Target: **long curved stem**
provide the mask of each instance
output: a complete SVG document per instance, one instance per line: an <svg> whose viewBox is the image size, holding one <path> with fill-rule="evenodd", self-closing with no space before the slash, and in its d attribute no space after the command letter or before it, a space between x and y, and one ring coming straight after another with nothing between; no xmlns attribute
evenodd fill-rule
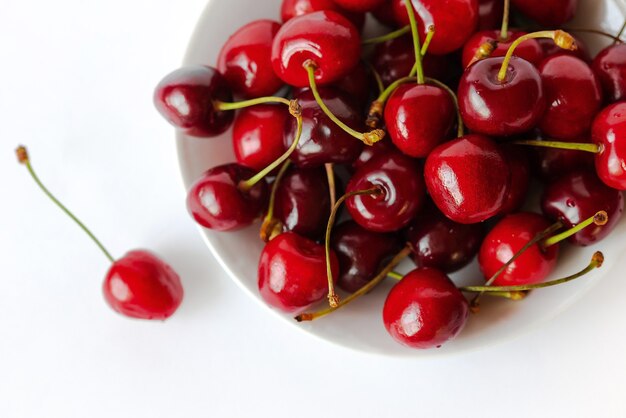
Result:
<svg viewBox="0 0 626 418"><path fill-rule="evenodd" d="M272 185L268 206L267 214L264 218L259 234L262 241L267 242L274 238L274 237L282 228L281 222L274 218L274 209L277 191L280 183L291 163L291 160L286 160L282 165Z"/></svg>
<svg viewBox="0 0 626 418"><path fill-rule="evenodd" d="M557 244L572 236L586 228L591 225L604 226L608 221L608 216L607 212L603 211L598 211L595 215L585 220L574 227L568 230L561 233L548 238L543 241L542 246L544 249Z"/></svg>
<svg viewBox="0 0 626 418"><path fill-rule="evenodd" d="M573 32L588 33L603 36L610 39L614 41L614 45L616 43L622 43L622 41L619 36L615 36L611 34L597 29L579 28L567 28L568 31Z"/></svg>
<svg viewBox="0 0 626 418"><path fill-rule="evenodd" d="M236 110L257 105L262 104L266 104L270 103L290 105L291 101L282 97L268 96L269 97L264 97L247 100L239 102L224 102L217 100L213 102L215 109L221 111L225 111Z"/></svg>
<svg viewBox="0 0 626 418"><path fill-rule="evenodd" d="M588 152L597 154L602 152L603 150L602 146L594 143L575 143L555 141L533 140L521 140L517 141L512 141L512 143L517 145L532 146L551 148L561 149L568 150L574 150Z"/></svg>
<svg viewBox="0 0 626 418"><path fill-rule="evenodd" d="M424 73L422 63L422 59L420 42L417 23L415 15L415 11L412 4L411 0L404 0L406 8L410 23L412 36L413 37L414 51L416 61L417 83L422 85L424 82Z"/></svg>
<svg viewBox="0 0 626 418"><path fill-rule="evenodd" d="M508 40L508 30L509 18L510 4L510 0L504 0L504 5L503 16L500 34L500 40L504 41Z"/></svg>
<svg viewBox="0 0 626 418"><path fill-rule="evenodd" d="M380 36L367 39L362 41L362 44L365 45L376 44L381 43L398 38L410 32L411 30L410 24L397 30Z"/></svg>
<svg viewBox="0 0 626 418"><path fill-rule="evenodd" d="M464 134L464 125L462 117L460 112L457 95L453 90L444 83L438 80L431 78L426 77L426 83L435 85L446 91L450 96L454 104L456 112L457 118L457 137L461 138Z"/></svg>

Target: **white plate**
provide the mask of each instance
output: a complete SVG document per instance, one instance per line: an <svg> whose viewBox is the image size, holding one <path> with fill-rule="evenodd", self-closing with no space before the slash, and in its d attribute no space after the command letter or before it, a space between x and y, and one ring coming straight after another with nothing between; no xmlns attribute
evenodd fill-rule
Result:
<svg viewBox="0 0 626 418"><path fill-rule="evenodd" d="M258 225L236 233L222 233L201 229L201 233L212 253L234 281L252 298L284 321L309 334L342 346L366 352L397 356L427 357L461 353L510 339L530 330L562 313L613 269L614 264L625 254L626 246L626 216L611 236L595 248L563 248L558 269L552 274L555 278L576 272L586 265L595 250L601 249L606 257L605 265L584 279L565 285L534 292L524 301L516 303L489 302L485 297L481 314L473 315L460 337L436 350L418 351L406 348L394 342L384 329L381 312L383 302L391 283L385 283L370 294L325 318L309 323L296 324L291 315L285 315L266 306L257 290L257 263L263 245L258 238ZM215 65L218 52L225 41L236 29L254 19L265 18L279 20L280 0L211 0L200 18L183 64L196 64ZM182 177L186 188L206 169L224 163L235 161L228 132L218 138L206 139L190 138L178 133L177 146ZM600 28L613 34L618 31L626 14L626 0L582 0L577 20L571 26ZM475 264L452 278L458 283L476 282L480 275ZM600 36L584 37L594 54L608 42Z"/></svg>

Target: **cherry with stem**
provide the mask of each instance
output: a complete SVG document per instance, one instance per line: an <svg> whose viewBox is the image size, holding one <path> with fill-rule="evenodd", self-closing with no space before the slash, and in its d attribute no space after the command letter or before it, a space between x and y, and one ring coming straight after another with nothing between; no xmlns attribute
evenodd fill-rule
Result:
<svg viewBox="0 0 626 418"><path fill-rule="evenodd" d="M276 194L279 185L291 163L290 160L286 160L282 165L273 182L269 200L267 213L260 229L260 237L263 242L268 242L282 232L282 223L274 217L274 209L276 198Z"/></svg>

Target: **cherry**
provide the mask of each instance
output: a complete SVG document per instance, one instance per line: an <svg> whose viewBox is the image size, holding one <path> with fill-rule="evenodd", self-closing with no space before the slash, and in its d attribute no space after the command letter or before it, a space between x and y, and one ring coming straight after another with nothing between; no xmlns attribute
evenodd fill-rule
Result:
<svg viewBox="0 0 626 418"><path fill-rule="evenodd" d="M272 49L272 63L275 73L288 84L298 87L304 87L309 85L309 79L304 64L310 60L316 64L315 81L319 84L329 84L347 75L357 64L360 58L361 42L359 34L353 24L340 14L335 12L326 10L295 17L284 24L275 36Z"/></svg>
<svg viewBox="0 0 626 418"><path fill-rule="evenodd" d="M599 147L599 151L596 155L595 160L596 170L601 180L610 187L620 190L626 190L626 141L623 140L626 134L626 103L620 102L609 106L597 115L592 126L592 139Z"/></svg>
<svg viewBox="0 0 626 418"><path fill-rule="evenodd" d="M389 152L398 151L390 141L380 141L371 146L364 147L361 153L357 159L353 162L352 167L355 171L361 167L366 163L372 159L382 154Z"/></svg>
<svg viewBox="0 0 626 418"><path fill-rule="evenodd" d="M380 23L386 26L391 27L396 27L397 23L395 17L392 6L392 0L385 0L381 5L371 12L375 19Z"/></svg>
<svg viewBox="0 0 626 418"><path fill-rule="evenodd" d="M408 241L413 251L413 259L418 267L426 267L435 268L447 273L452 273L466 266L474 258L478 251L485 233L484 225L480 224L465 225L454 222L443 215L433 204L429 203L419 216L414 219L407 232Z"/></svg>
<svg viewBox="0 0 626 418"><path fill-rule="evenodd" d="M616 44L608 47L601 51L594 59L592 65L592 69L599 79L605 94L605 98L610 102L614 102L626 99L626 44Z"/></svg>
<svg viewBox="0 0 626 418"><path fill-rule="evenodd" d="M232 140L235 156L238 163L257 171L261 170L280 157L286 150L283 139L283 133L284 127L290 115L286 107L282 106L264 104L242 109L237 115L234 122Z"/></svg>
<svg viewBox="0 0 626 418"><path fill-rule="evenodd" d="M332 0L341 7L347 10L354 12L362 13L371 12L384 4L386 0Z"/></svg>
<svg viewBox="0 0 626 418"><path fill-rule="evenodd" d="M329 187L323 170L318 168L310 169L293 169L287 172L278 185L274 209L276 218L281 222L285 231L292 231L302 236L318 241L324 234L327 219L331 209Z"/></svg>
<svg viewBox="0 0 626 418"><path fill-rule="evenodd" d="M219 135L229 128L233 119L233 113L217 110L214 104L214 99L226 102L232 101L231 93L226 81L215 68L204 66L191 66L178 69L166 76L157 86L154 93L154 103L157 109L165 119L188 135L202 137L211 137Z"/></svg>
<svg viewBox="0 0 626 418"><path fill-rule="evenodd" d="M331 246L338 258L339 264L339 274L337 280L338 286L344 290L351 293L355 292L370 281L396 253L400 251L403 245L398 235L389 233L384 234L366 230L353 221L346 221L335 228L332 233Z"/></svg>
<svg viewBox="0 0 626 418"><path fill-rule="evenodd" d="M481 30L486 30L495 29L499 27L502 14L503 16L503 4L504 4L502 0L479 0L479 10L478 25L477 29Z"/></svg>
<svg viewBox="0 0 626 418"><path fill-rule="evenodd" d="M469 304L463 295L446 275L437 269L429 268L420 268L409 273L393 287L386 299L383 310L383 321L388 332L397 341L402 344L413 348L424 349L439 347L446 342L456 337L462 330L469 316Z"/></svg>
<svg viewBox="0 0 626 418"><path fill-rule="evenodd" d="M506 216L488 233L480 248L478 259L481 270L486 278L491 278L499 270L519 251L537 235L543 232L552 225L542 216L534 213L521 212ZM538 243L534 243L514 261L493 281L492 285L501 286L530 284L542 282L553 270L556 265L559 249L557 245L546 247Z"/></svg>
<svg viewBox="0 0 626 418"><path fill-rule="evenodd" d="M325 298L328 290L326 274L326 259L324 247L308 239L291 232L287 232L279 235L270 241L264 248L261 254L258 269L258 287L261 295L268 304L285 312L298 312ZM335 254L331 251L330 258L333 271L338 272L338 262Z"/></svg>
<svg viewBox="0 0 626 418"><path fill-rule="evenodd" d="M267 182L263 179L247 190L240 186L243 182L254 175L254 171L237 164L226 164L207 170L191 187L187 196L187 207L190 213L197 223L207 228L220 231L233 231L247 226L260 217L262 211L266 204L268 195Z"/></svg>
<svg viewBox="0 0 626 418"><path fill-rule="evenodd" d="M434 36L428 51L437 55L447 54L463 46L474 31L478 22L478 0L449 0L445 1L437 0L412 0L413 7L416 11L420 34L423 40L426 35L429 26L433 25L441 36ZM405 0L393 0L392 4L396 20L403 26L409 24L409 19L407 14Z"/></svg>
<svg viewBox="0 0 626 418"><path fill-rule="evenodd" d="M300 167L316 167L328 163L348 164L354 161L359 155L363 147L362 142L356 139L338 127L323 111L318 105L310 89L302 92L296 97L302 109L303 129L300 141L296 149L291 155L290 159ZM322 87L319 92L324 101L334 114L345 123L357 129L362 126L362 117L352 102L342 94L332 89ZM289 146L293 141L296 134L297 124L291 117L286 123L283 137L285 145Z"/></svg>
<svg viewBox="0 0 626 418"><path fill-rule="evenodd" d="M170 317L178 308L183 298L183 289L178 275L169 265L150 252L143 250L135 250L127 253L121 258L114 261L108 271L103 284L103 291L105 299L112 309L128 317L152 320L164 320Z"/></svg>
<svg viewBox="0 0 626 418"><path fill-rule="evenodd" d="M537 147L531 150L531 166L535 174L541 179L545 181L550 181L577 169L584 168L594 168L594 155L590 153L563 149Z"/></svg>
<svg viewBox="0 0 626 418"><path fill-rule="evenodd" d="M282 87L283 83L274 73L271 63L271 51L273 39L281 26L278 22L270 20L255 20L237 30L224 44L218 56L218 69L228 82L234 93L242 95L248 98L254 98L273 94Z"/></svg>
<svg viewBox="0 0 626 418"><path fill-rule="evenodd" d="M539 124L542 133L547 136L562 139L574 139L588 133L595 115L599 112L602 101L602 93L597 79L589 66L583 61L575 57L561 54L544 59L539 68L543 83L546 100L549 105Z"/></svg>
<svg viewBox="0 0 626 418"><path fill-rule="evenodd" d="M465 68L473 61L477 51L483 44L490 42L497 43L490 55L492 57L504 57L514 41L528 33L517 30L511 30L507 31L507 37L503 40L500 30L487 30L474 33L464 45L462 55L462 64ZM543 51L537 40L530 39L519 45L515 51L515 55L528 61L534 65L538 65L544 57Z"/></svg>
<svg viewBox="0 0 626 418"><path fill-rule="evenodd" d="M578 170L565 175L549 184L543 192L541 201L542 211L546 216L554 221L560 221L567 227L571 228L592 216L600 209L608 213L608 223L601 226L588 227L569 238L570 242L576 245L591 245L605 238L614 228L621 217L624 207L623 197L621 192L607 186L598 179L596 174L591 170Z"/></svg>
<svg viewBox="0 0 626 418"><path fill-rule="evenodd" d="M456 222L464 224L478 223L488 219L497 214L502 210L508 191L510 176L510 170L505 156L499 146L487 137L476 135L467 135L460 138L444 143L435 148L427 158L425 168L425 174L426 186L435 204L447 217Z"/></svg>
<svg viewBox="0 0 626 418"><path fill-rule="evenodd" d="M319 11L328 10L337 12L348 18L360 31L363 28L365 20L365 15L360 13L352 13L339 7L337 3L332 0L283 0L281 8L281 18L284 23L295 17L304 15Z"/></svg>
<svg viewBox="0 0 626 418"><path fill-rule="evenodd" d="M578 0L511 0L518 10L541 25L547 27L559 27L573 18L576 12Z"/></svg>
<svg viewBox="0 0 626 418"><path fill-rule="evenodd" d="M439 144L450 138L456 115L455 105L449 93L440 87L426 84L405 84L397 88L388 101L384 111L384 117L388 132L395 146L405 154L414 157L424 158Z"/></svg>
<svg viewBox="0 0 626 418"><path fill-rule="evenodd" d="M416 161L397 152L389 152L372 159L358 169L351 179L346 189L346 193L377 187L383 192L379 194L354 196L346 200L346 205L351 216L360 225L369 230L377 232L389 232L396 231L406 226L417 213L424 203L425 189L422 176Z"/></svg>
<svg viewBox="0 0 626 418"><path fill-rule="evenodd" d="M565 50L561 48L553 42L553 40L544 38L536 39L536 41L540 46L543 52L543 57L546 58L550 57L554 55L563 55L561 54L569 55L577 57L587 63L589 63L592 61L588 48L581 38L574 36L577 49L573 50Z"/></svg>
<svg viewBox="0 0 626 418"><path fill-rule="evenodd" d="M527 153L511 144L505 144L501 146L501 150L504 154L510 170L511 174L510 182L503 206L499 214L508 214L518 211L524 204L528 195L530 179L530 165Z"/></svg>
<svg viewBox="0 0 626 418"><path fill-rule="evenodd" d="M370 98L370 90L373 83L368 70L364 63L361 60L348 75L338 80L332 84L332 87L351 97L353 102L363 109L364 109Z"/></svg>

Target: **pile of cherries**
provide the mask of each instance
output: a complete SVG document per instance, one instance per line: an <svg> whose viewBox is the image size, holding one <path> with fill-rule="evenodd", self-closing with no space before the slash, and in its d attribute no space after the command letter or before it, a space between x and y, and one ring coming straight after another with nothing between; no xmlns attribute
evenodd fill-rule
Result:
<svg viewBox="0 0 626 418"><path fill-rule="evenodd" d="M258 266L258 289L267 303L304 321L319 318L367 293L383 280L399 280L388 294L381 316L392 338L415 349L437 347L458 335L483 294L515 300L524 298L530 290L570 281L602 264L599 251L583 271L562 279L546 282L557 262L560 242L583 246L597 243L612 231L623 213L626 167L626 46L613 34L614 42L592 60L581 40L558 28L574 17L577 0L510 0L406 0L283 0L281 22L257 19L238 29L222 47L216 67L190 65L167 75L155 89L155 105L166 119L189 136L210 139L231 129L236 162L210 168L191 186L186 203L196 223L218 232L246 228L262 217L261 238L266 242ZM486 285L457 288L447 275L469 264L477 255ZM360 35L367 12L391 30L378 38L362 39ZM537 26L536 32L508 28L510 15ZM541 193L540 213L523 211L530 193ZM403 276L392 270L405 257L411 257L417 268ZM311 306L327 298L328 308L311 312ZM347 293L342 297L334 291L337 286ZM532 175L540 186L530 187Z"/></svg>

